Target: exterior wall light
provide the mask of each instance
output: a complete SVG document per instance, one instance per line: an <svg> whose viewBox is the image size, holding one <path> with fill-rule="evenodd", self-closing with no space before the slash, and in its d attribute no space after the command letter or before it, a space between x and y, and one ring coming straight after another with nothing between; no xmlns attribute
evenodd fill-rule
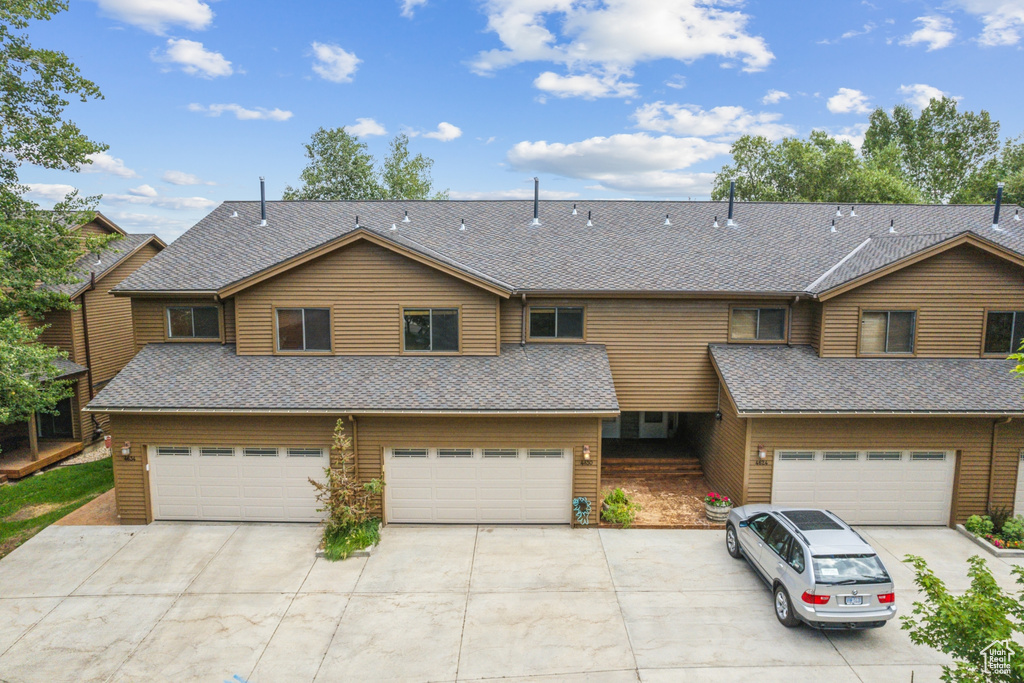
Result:
<svg viewBox="0 0 1024 683"><path fill-rule="evenodd" d="M590 465L595 464L591 457L591 451L589 445L583 445L583 452L581 464L586 465Z"/></svg>
<svg viewBox="0 0 1024 683"><path fill-rule="evenodd" d="M757 449L757 454L759 459L763 459L767 458L767 454L764 444L758 444Z"/></svg>

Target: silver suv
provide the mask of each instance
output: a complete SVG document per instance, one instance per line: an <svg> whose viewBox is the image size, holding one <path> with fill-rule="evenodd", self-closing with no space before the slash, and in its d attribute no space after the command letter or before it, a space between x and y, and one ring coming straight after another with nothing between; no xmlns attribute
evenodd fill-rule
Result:
<svg viewBox="0 0 1024 683"><path fill-rule="evenodd" d="M802 622L819 629L861 629L881 627L896 614L894 585L880 558L858 533L833 514L824 510L792 508L772 505L748 505L732 509L726 527L726 548L733 558L745 557L754 570L772 588L777 619L786 627L794 627Z"/></svg>

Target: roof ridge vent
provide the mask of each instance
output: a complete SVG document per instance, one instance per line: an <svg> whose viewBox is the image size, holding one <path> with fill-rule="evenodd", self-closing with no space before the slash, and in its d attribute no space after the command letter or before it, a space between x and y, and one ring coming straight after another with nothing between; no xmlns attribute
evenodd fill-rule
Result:
<svg viewBox="0 0 1024 683"><path fill-rule="evenodd" d="M669 214L666 214L664 224L666 226L671 226L672 224L670 220Z"/></svg>
<svg viewBox="0 0 1024 683"><path fill-rule="evenodd" d="M407 210L405 210L403 219L402 220L403 223L409 223L410 221Z"/></svg>

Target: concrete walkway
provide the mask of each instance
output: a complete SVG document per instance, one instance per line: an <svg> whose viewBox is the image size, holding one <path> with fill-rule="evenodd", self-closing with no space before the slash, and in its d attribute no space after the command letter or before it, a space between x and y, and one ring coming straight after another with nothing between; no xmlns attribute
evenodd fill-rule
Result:
<svg viewBox="0 0 1024 683"><path fill-rule="evenodd" d="M706 680L811 681L937 681L942 656L911 644L897 623L869 632L823 634L807 628L783 629L774 618L770 594L744 563L727 557L721 531L647 530L581 530L529 527L387 527L382 545L371 557L336 563L313 559L318 528L304 525L212 525L156 524L147 527L51 526L0 562L0 681L225 681L237 676L246 681L477 680L507 677L543 681L702 681ZM956 591L967 586L964 560L978 549L949 529L867 528L866 533L896 579L898 602L906 614L914 595L911 572L895 558L909 552L924 555ZM1002 582L1010 583L1010 564L993 558L988 562Z"/></svg>

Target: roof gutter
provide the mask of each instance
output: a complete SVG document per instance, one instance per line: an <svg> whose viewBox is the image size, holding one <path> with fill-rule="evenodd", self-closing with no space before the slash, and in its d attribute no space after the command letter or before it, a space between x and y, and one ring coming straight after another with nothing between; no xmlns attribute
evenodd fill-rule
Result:
<svg viewBox="0 0 1024 683"><path fill-rule="evenodd" d="M858 417L952 417L975 418L1001 418L1024 417L1024 411L965 411L961 412L949 411L904 411L870 410L851 411L847 410L787 411L755 411L745 410L737 412L739 417L785 418L790 417L824 417L835 416Z"/></svg>
<svg viewBox="0 0 1024 683"><path fill-rule="evenodd" d="M521 295L527 294L532 297L582 297L605 298L725 298L729 299L744 298L753 298L762 299L766 298L785 299L810 296L807 291L766 291L690 290L638 290L538 289L518 288L514 290L512 294Z"/></svg>
<svg viewBox="0 0 1024 683"><path fill-rule="evenodd" d="M219 290L123 290L113 289L110 292L113 296L138 297L213 297L219 294Z"/></svg>
<svg viewBox="0 0 1024 683"><path fill-rule="evenodd" d="M332 415L376 415L380 416L397 415L434 416L569 416L615 417L620 414L619 410L602 409L596 410L466 410L441 411L435 410L383 410L342 408L334 409L265 409L219 408L206 409L196 408L123 408L96 406L86 406L82 412L114 414L155 414L178 415Z"/></svg>

